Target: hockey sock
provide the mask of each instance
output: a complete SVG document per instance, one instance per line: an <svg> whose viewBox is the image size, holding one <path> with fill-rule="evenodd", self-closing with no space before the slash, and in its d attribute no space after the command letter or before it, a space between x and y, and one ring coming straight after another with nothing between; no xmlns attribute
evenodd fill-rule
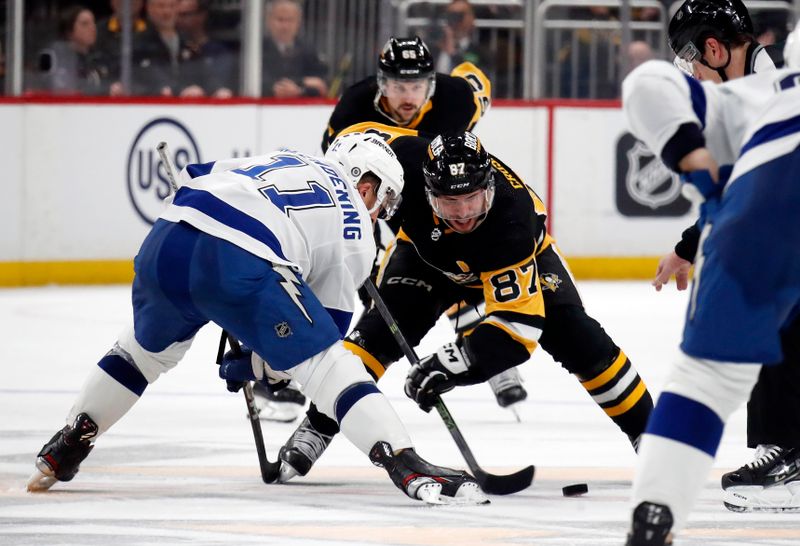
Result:
<svg viewBox="0 0 800 546"><path fill-rule="evenodd" d="M633 506L637 505L644 500L669 506L674 518L673 533L680 531L686 523L687 516L706 481L723 431L723 422L710 408L698 402L666 391L660 397L641 442L633 490Z"/></svg>
<svg viewBox="0 0 800 546"><path fill-rule="evenodd" d="M637 438L644 430L653 407L652 398L645 384L623 351L619 350L617 357L607 366L592 377L581 380L581 384L608 416L632 439Z"/></svg>
<svg viewBox="0 0 800 546"><path fill-rule="evenodd" d="M109 353L98 362L98 366L91 371L84 385L67 418L67 422L71 424L79 413L87 413L98 426L98 436L104 432L119 420L136 403L148 384L143 375L131 364L118 354Z"/></svg>

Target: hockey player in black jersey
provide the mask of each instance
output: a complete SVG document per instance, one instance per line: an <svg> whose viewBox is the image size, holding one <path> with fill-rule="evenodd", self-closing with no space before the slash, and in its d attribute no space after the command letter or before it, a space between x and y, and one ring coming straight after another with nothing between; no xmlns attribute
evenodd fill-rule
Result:
<svg viewBox="0 0 800 546"><path fill-rule="evenodd" d="M406 393L425 409L430 407L433 397L456 386L482 382L507 369L527 361L538 344L576 378L598 404L636 446L653 406L650 394L628 358L594 319L587 315L567 265L545 227L546 209L539 198L502 160L488 154L474 134L465 132L430 140L409 129L361 123L350 130L374 131L387 140L403 165L406 183L401 206L396 214L398 235L389 247L378 276L378 289L410 345L415 346L453 303L485 301L486 315L462 338L439 349L411 369L406 384ZM380 378L388 366L403 355L399 346L375 307L364 313L344 344L359 356L373 377ZM335 423L312 408L300 428L281 450L282 480L306 474L337 431Z"/></svg>
<svg viewBox="0 0 800 546"><path fill-rule="evenodd" d="M322 150L326 150L331 141L344 129L358 123L371 122L416 129L432 135L472 129L490 105L491 84L479 68L466 61L454 68L450 75L435 72L433 58L428 48L420 38L416 37L390 38L383 48L378 60L377 73L349 87L336 105L322 139ZM274 393L257 385L255 391L263 419L278 421L294 421L305 403L305 398L293 386ZM516 368L491 379L490 385L500 407L509 407L519 419L514 406L528 397ZM472 306L456 305L448 314L457 333L468 330L479 316L480 311ZM376 241L382 250L382 239L392 238L384 224L376 226ZM364 302L369 302L364 289L358 292Z"/></svg>
<svg viewBox="0 0 800 546"><path fill-rule="evenodd" d="M775 503L761 496L762 489L800 480L800 319L795 319L782 334L784 361L780 366L763 366L747 407L747 446L756 449L754 460L722 476L722 488L726 490L725 506L734 511L769 510L775 508ZM783 44L763 47L755 39L752 21L746 7L738 0L687 0L676 13L669 26L670 45L680 60L678 64L700 79L723 81L783 67ZM678 291L687 289L690 269L698 250L700 235L700 228L695 224L686 229L673 251L661 258L653 284L658 291L674 275Z"/></svg>
<svg viewBox="0 0 800 546"><path fill-rule="evenodd" d="M455 67L450 75L435 72L433 58L428 48L420 38L415 36L408 38L390 38L385 45L378 60L377 74L354 84L343 93L332 114L323 137L322 146L324 151L340 131L354 124L365 122L374 122L413 129L432 134L471 130L490 105L491 89L490 82L479 68L468 62Z"/></svg>

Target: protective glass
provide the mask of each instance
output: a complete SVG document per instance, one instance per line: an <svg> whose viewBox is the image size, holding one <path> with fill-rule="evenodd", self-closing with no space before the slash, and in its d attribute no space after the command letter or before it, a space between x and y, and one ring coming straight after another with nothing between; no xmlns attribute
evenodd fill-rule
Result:
<svg viewBox="0 0 800 546"><path fill-rule="evenodd" d="M462 195L436 195L426 188L428 200L435 214L439 217L445 220L454 220L463 221L478 217L487 214L492 205L495 194L495 189L493 185L488 186L490 187L480 189L474 192Z"/></svg>
<svg viewBox="0 0 800 546"><path fill-rule="evenodd" d="M702 58L702 52L690 41L680 49L673 61L674 65L689 76L694 76L694 63L699 62Z"/></svg>

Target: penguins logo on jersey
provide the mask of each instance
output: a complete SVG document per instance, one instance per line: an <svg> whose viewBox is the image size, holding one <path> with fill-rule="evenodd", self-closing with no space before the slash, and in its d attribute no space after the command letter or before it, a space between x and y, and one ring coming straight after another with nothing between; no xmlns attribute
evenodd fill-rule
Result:
<svg viewBox="0 0 800 546"><path fill-rule="evenodd" d="M543 273L539 279L542 290L548 290L552 292L556 292L562 282L558 275L553 273Z"/></svg>
<svg viewBox="0 0 800 546"><path fill-rule="evenodd" d="M616 202L619 212L625 216L681 216L690 211L691 203L681 196L681 183L679 177L670 171L662 161L657 157L640 141L627 133L620 138L617 145L616 186Z"/></svg>

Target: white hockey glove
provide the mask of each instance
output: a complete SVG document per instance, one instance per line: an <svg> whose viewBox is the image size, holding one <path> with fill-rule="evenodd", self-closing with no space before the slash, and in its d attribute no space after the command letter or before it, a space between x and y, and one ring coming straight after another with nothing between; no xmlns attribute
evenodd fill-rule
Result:
<svg viewBox="0 0 800 546"><path fill-rule="evenodd" d="M429 412L438 399L439 395L451 390L456 386L476 383L469 375L470 360L461 347L454 343L447 343L441 347L433 354L426 357L410 368L405 384L405 392L407 396L416 402L423 411Z"/></svg>
<svg viewBox="0 0 800 546"><path fill-rule="evenodd" d="M289 384L289 380L281 380L270 378L266 375L266 364L264 360L246 346L242 346L240 351L227 351L223 357L219 370L219 377L227 381L227 389L231 392L238 392L242 387L244 382L251 381L258 381L264 385L273 392L277 391Z"/></svg>

